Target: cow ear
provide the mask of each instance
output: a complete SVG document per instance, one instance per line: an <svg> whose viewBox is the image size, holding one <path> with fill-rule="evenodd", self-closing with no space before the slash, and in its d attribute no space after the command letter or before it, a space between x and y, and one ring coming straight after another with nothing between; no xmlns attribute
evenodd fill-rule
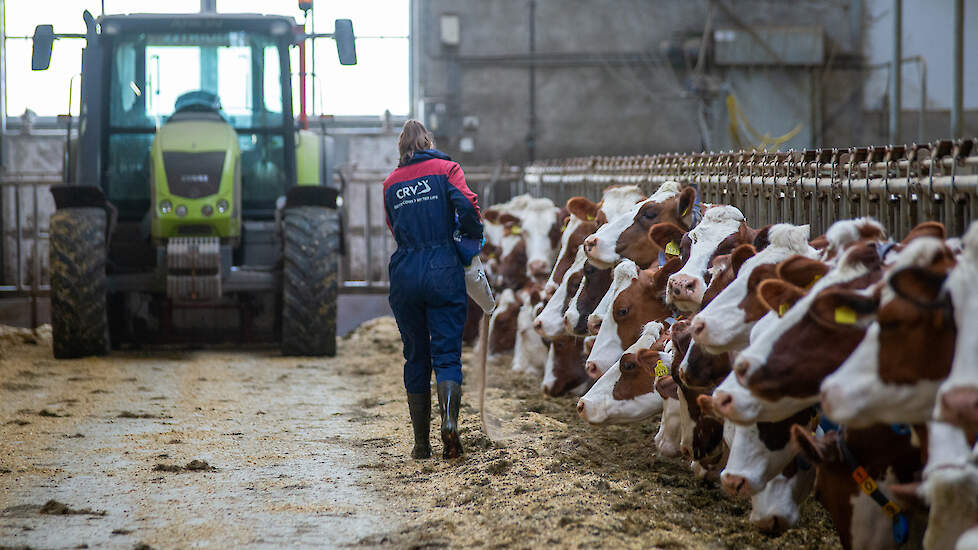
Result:
<svg viewBox="0 0 978 550"><path fill-rule="evenodd" d="M770 244L769 237L769 232L773 224L770 224L757 231L754 238L753 244L757 252L761 251L765 248Z"/></svg>
<svg viewBox="0 0 978 550"><path fill-rule="evenodd" d="M791 441L792 445L803 458L814 464L823 464L830 461L829 443L825 436L818 438L805 427L798 424L795 424L790 427Z"/></svg>
<svg viewBox="0 0 978 550"><path fill-rule="evenodd" d="M761 303L768 309L777 313L779 317L783 316L786 311L796 302L804 296L805 292L800 288L785 281L778 279L768 279L760 283L757 287L755 291Z"/></svg>
<svg viewBox="0 0 978 550"><path fill-rule="evenodd" d="M575 216L583 220L594 221L598 215L599 205L584 197L573 197L566 202L566 207L569 212Z"/></svg>
<svg viewBox="0 0 978 550"><path fill-rule="evenodd" d="M692 227L693 213L693 207L695 203L696 195L696 189L692 187L686 187L680 192L677 204L677 212L678 216L688 227Z"/></svg>
<svg viewBox="0 0 978 550"><path fill-rule="evenodd" d="M507 212L498 216L498 223L504 224L511 223L519 225L521 221L520 218Z"/></svg>
<svg viewBox="0 0 978 550"><path fill-rule="evenodd" d="M749 244L743 244L734 249L734 250L731 254L731 268L735 276L738 274L741 267L744 262L755 255L757 251L753 245Z"/></svg>
<svg viewBox="0 0 978 550"><path fill-rule="evenodd" d="M655 293L663 292L666 288L669 277L679 271L682 267L683 263L681 259L677 257L674 257L656 271L653 277L653 289Z"/></svg>
<svg viewBox="0 0 978 550"><path fill-rule="evenodd" d="M482 212L482 215L485 220L495 224L501 223L497 220L501 214L498 210L491 208Z"/></svg>
<svg viewBox="0 0 978 550"><path fill-rule="evenodd" d="M814 249L821 251L827 248L829 244L827 237L823 234L810 241L809 244Z"/></svg>
<svg viewBox="0 0 978 550"><path fill-rule="evenodd" d="M658 379L655 384L655 389L663 399L678 399L678 394L679 388L677 383L673 379L671 375L667 375Z"/></svg>
<svg viewBox="0 0 978 550"><path fill-rule="evenodd" d="M776 272L778 277L790 283L795 286L807 289L823 276L829 271L829 266L823 262L799 255L795 255L783 261L777 265Z"/></svg>
<svg viewBox="0 0 978 550"><path fill-rule="evenodd" d="M946 239L946 232L945 227L941 223L934 221L926 221L915 226L905 238L900 242L903 246L915 239L924 236L936 238L942 240L942 241Z"/></svg>
<svg viewBox="0 0 978 550"><path fill-rule="evenodd" d="M902 298L918 303L930 304L937 301L947 277L946 274L939 273L920 267L912 266L895 271L891 274L888 281L889 286Z"/></svg>
<svg viewBox="0 0 978 550"><path fill-rule="evenodd" d="M649 231L649 238L658 248L667 252L678 251L680 242L685 232L679 227L671 223L659 223L652 226Z"/></svg>
<svg viewBox="0 0 978 550"><path fill-rule="evenodd" d="M811 305L810 312L815 321L824 326L831 328L841 328L851 326L858 326L865 327L877 311L879 302L874 293L867 295L856 291L840 288L830 288L818 293Z"/></svg>

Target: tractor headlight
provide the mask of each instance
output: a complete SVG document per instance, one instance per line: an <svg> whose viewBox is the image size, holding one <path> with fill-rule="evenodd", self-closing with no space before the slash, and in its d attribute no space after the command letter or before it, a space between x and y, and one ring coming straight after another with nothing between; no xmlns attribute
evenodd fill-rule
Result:
<svg viewBox="0 0 978 550"><path fill-rule="evenodd" d="M159 205L159 209L162 214L167 214L171 212L173 208L171 201L167 200L162 200Z"/></svg>
<svg viewBox="0 0 978 550"><path fill-rule="evenodd" d="M202 214L207 217L211 216L213 213L213 208L210 204L206 204L202 206L201 211Z"/></svg>
<svg viewBox="0 0 978 550"><path fill-rule="evenodd" d="M176 208L175 212L178 217L182 217L186 216L187 212L187 207L184 205L178 205Z"/></svg>
<svg viewBox="0 0 978 550"><path fill-rule="evenodd" d="M229 203L225 199L221 199L216 202L217 208L219 213L223 213L229 210Z"/></svg>

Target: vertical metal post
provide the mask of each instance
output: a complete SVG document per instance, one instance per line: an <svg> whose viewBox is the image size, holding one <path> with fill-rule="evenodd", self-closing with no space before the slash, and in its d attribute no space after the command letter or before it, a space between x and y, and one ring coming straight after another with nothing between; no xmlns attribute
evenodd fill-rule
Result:
<svg viewBox="0 0 978 550"><path fill-rule="evenodd" d="M919 118L919 132L918 143L924 143L926 134L925 129L926 124L925 120L926 112L927 95L926 80L927 76L926 61L923 56L918 56L918 64L921 74L921 79L920 90L921 98Z"/></svg>
<svg viewBox="0 0 978 550"><path fill-rule="evenodd" d="M38 194L39 183L35 183L32 187L33 213L33 251L31 291L31 328L34 329L38 327L38 298L41 282L40 233Z"/></svg>
<svg viewBox="0 0 978 550"><path fill-rule="evenodd" d="M536 0L529 0L529 92L529 114L527 142L527 147L528 161L532 163L535 159L536 147L536 112L535 108L536 84L535 41L535 14Z"/></svg>
<svg viewBox="0 0 978 550"><path fill-rule="evenodd" d="M309 115L315 118L316 110L316 82L317 76L316 72L315 37L315 11L311 7L310 28L310 32L313 36L310 40L310 74L311 106Z"/></svg>
<svg viewBox="0 0 978 550"><path fill-rule="evenodd" d="M902 0L893 0L892 54L891 71L891 85L889 125L889 140L891 144L899 144L901 129L901 122L900 118L902 105Z"/></svg>
<svg viewBox="0 0 978 550"><path fill-rule="evenodd" d="M951 138L961 137L963 108L963 66L964 50L963 45L964 23L964 0L954 0L954 6L953 69L952 99L951 106Z"/></svg>

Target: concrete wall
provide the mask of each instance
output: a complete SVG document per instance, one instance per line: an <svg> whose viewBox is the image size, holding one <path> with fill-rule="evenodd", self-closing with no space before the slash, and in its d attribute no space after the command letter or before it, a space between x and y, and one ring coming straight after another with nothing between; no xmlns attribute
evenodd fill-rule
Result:
<svg viewBox="0 0 978 550"><path fill-rule="evenodd" d="M730 148L729 121L724 98L733 92L755 129L778 136L800 123L803 130L784 146L797 148L844 141L861 125L850 120L860 113L859 101L847 101L850 95L861 96L862 74L844 69L861 51L862 2L748 0L712 4L706 0L536 0L536 78L537 158L598 154L626 154ZM527 138L529 130L529 0L416 0L417 110L436 133L442 147L463 161L486 163L502 160L514 163L527 161ZM705 77L693 74L689 58L669 59L662 44L684 46L695 55L706 24L708 11L712 11L711 29L820 24L826 36L826 56L835 62L827 69L788 67L717 67L707 60ZM459 15L462 39L456 48L440 42L440 19L443 14ZM818 105L820 94L842 106L827 126ZM462 152L463 138L470 138L475 150ZM695 90L708 89L701 102Z"/></svg>

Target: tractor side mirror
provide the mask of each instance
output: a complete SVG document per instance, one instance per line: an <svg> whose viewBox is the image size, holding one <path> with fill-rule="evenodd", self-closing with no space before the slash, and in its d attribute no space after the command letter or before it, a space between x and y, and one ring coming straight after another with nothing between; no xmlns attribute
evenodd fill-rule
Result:
<svg viewBox="0 0 978 550"><path fill-rule="evenodd" d="M357 65L355 38L353 27L352 20L348 19L336 19L334 29L334 39L336 43L340 65Z"/></svg>
<svg viewBox="0 0 978 550"><path fill-rule="evenodd" d="M45 70L49 68L52 53L54 37L53 25L48 24L46 25L37 25L33 34L32 61L31 66L34 71Z"/></svg>

